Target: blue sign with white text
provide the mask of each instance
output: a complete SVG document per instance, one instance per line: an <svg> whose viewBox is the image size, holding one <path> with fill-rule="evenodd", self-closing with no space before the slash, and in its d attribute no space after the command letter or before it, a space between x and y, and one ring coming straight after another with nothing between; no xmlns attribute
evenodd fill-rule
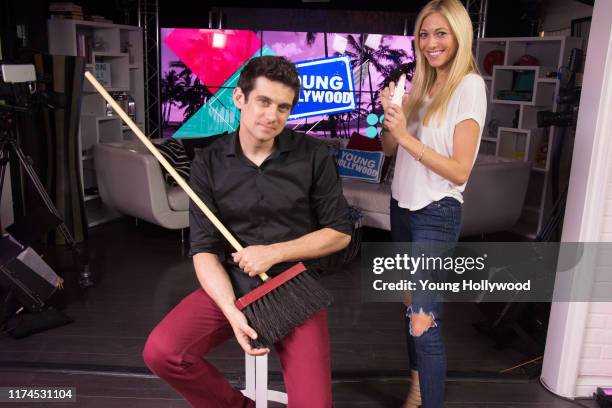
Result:
<svg viewBox="0 0 612 408"><path fill-rule="evenodd" d="M352 111L356 108L352 72L349 57L345 55L299 62L296 66L300 77L301 85L299 100L290 115L289 120L297 119L320 115Z"/></svg>
<svg viewBox="0 0 612 408"><path fill-rule="evenodd" d="M337 166L338 172L341 177L351 178L373 182L380 182L381 170L384 159L384 154L380 151L367 151L347 149L339 149L337 156Z"/></svg>

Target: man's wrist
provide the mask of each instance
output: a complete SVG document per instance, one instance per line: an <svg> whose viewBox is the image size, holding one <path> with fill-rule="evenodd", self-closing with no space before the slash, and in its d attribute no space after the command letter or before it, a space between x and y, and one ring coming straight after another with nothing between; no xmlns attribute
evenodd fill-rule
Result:
<svg viewBox="0 0 612 408"><path fill-rule="evenodd" d="M274 264L278 264L284 262L285 260L285 255L283 245L282 243L276 243L274 244L270 244L269 247L272 252L273 252L274 256Z"/></svg>
<svg viewBox="0 0 612 408"><path fill-rule="evenodd" d="M218 305L225 317L238 310L238 308L234 305L235 300L230 301L232 302L226 302Z"/></svg>

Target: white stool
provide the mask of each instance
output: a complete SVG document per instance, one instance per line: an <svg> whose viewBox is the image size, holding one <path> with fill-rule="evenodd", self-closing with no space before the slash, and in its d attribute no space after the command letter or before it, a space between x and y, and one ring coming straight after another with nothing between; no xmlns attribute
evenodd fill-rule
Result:
<svg viewBox="0 0 612 408"><path fill-rule="evenodd" d="M267 408L269 401L282 403L286 405L288 401L287 393L272 390L268 390L268 355L254 357L245 353L245 389L241 392L247 397L256 401L256 408Z"/></svg>

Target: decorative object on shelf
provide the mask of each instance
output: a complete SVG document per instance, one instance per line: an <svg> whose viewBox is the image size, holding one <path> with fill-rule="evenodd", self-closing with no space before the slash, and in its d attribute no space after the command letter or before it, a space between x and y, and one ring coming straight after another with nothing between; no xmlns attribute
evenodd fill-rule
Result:
<svg viewBox="0 0 612 408"><path fill-rule="evenodd" d="M129 54L129 63L132 64L135 62L131 51L132 47L132 45L130 41L123 41L120 46L120 50L122 54L123 53Z"/></svg>
<svg viewBox="0 0 612 408"><path fill-rule="evenodd" d="M102 84L107 87L111 87L111 63L106 63L96 62L94 66L94 75L98 81Z"/></svg>
<svg viewBox="0 0 612 408"><path fill-rule="evenodd" d="M108 45L105 39L100 36L94 36L93 41L93 50L98 52L105 51L108 49Z"/></svg>
<svg viewBox="0 0 612 408"><path fill-rule="evenodd" d="M77 56L85 57L88 64L92 62L92 53L91 55L92 47L92 36L85 32L77 32Z"/></svg>
<svg viewBox="0 0 612 408"><path fill-rule="evenodd" d="M505 52L501 50L492 50L486 55L483 61L483 66L486 73L490 76L493 72L493 65L504 65Z"/></svg>
<svg viewBox="0 0 612 408"><path fill-rule="evenodd" d="M512 90L503 89L498 91L497 98L502 100L523 101L531 101L533 96L534 83L535 79L535 71L531 70L526 70L522 71L517 71L513 73Z"/></svg>
<svg viewBox="0 0 612 408"><path fill-rule="evenodd" d="M134 98L129 94L127 94L128 103L127 104L127 112L129 117L134 121L136 121L136 103Z"/></svg>
<svg viewBox="0 0 612 408"><path fill-rule="evenodd" d="M63 19L84 20L83 8L82 7L70 2L51 2L49 5L50 19Z"/></svg>
<svg viewBox="0 0 612 408"><path fill-rule="evenodd" d="M540 61L535 57L531 55L527 54L525 54L517 59L514 63L513 65L518 66L538 66L540 65Z"/></svg>
<svg viewBox="0 0 612 408"><path fill-rule="evenodd" d="M548 142L546 141L542 141L536 153L534 163L540 168L545 168L548 155Z"/></svg>
<svg viewBox="0 0 612 408"><path fill-rule="evenodd" d="M514 128L518 128L519 126L520 113L520 109L517 109L516 111L515 109L514 116L512 121L512 125Z"/></svg>
<svg viewBox="0 0 612 408"><path fill-rule="evenodd" d="M88 20L90 20L94 22L98 22L103 23L113 24L113 21L102 16L96 15L92 15L88 17Z"/></svg>
<svg viewBox="0 0 612 408"><path fill-rule="evenodd" d="M127 92L112 92L110 93L117 102L133 121L136 121L136 103L133 97ZM114 112L112 108L108 102L105 102L105 108L107 116L115 116Z"/></svg>
<svg viewBox="0 0 612 408"><path fill-rule="evenodd" d="M486 127L487 131L487 137L491 139L497 139L498 129L502 124L501 121L494 119L490 120Z"/></svg>
<svg viewBox="0 0 612 408"><path fill-rule="evenodd" d="M525 156L525 152L521 150L515 150L512 155L512 159L513 158L517 160L523 161Z"/></svg>

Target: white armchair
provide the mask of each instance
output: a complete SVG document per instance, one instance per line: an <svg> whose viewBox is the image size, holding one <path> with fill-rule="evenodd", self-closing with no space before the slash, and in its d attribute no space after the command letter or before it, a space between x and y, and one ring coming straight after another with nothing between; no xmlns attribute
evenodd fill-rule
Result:
<svg viewBox="0 0 612 408"><path fill-rule="evenodd" d="M182 229L189 227L189 219L188 215L189 199L185 192L178 186L168 186L163 179L160 165L155 158L139 141L122 142L99 144L94 147L94 158L98 188L102 201L107 205L124 214L145 220L169 229Z"/></svg>

